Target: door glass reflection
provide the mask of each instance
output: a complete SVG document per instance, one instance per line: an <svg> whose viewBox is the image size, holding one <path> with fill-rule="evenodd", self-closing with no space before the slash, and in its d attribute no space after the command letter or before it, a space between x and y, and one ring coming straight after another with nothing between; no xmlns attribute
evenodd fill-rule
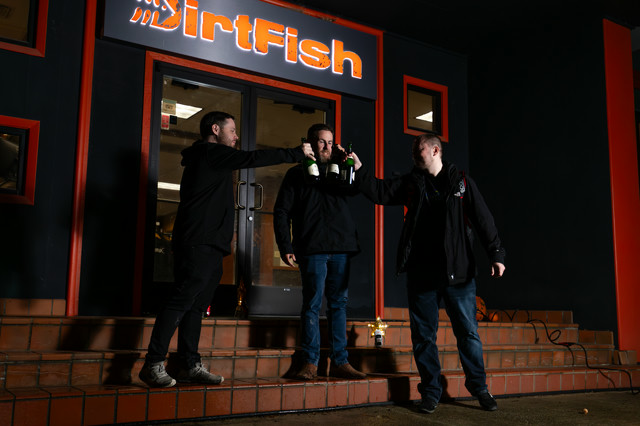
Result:
<svg viewBox="0 0 640 426"><path fill-rule="evenodd" d="M160 148L158 166L158 181L155 230L154 282L173 282L173 255L171 251L172 233L179 201L179 189L183 168L181 164L181 151L200 138L199 120L207 113L213 111L224 111L234 116L239 133L241 126L241 104L242 96L240 92L166 76L163 79ZM236 209L232 255L224 258L222 284L235 284L235 263L237 243L237 229L238 215ZM237 182L238 171L233 173L235 189ZM236 148L241 149L242 138Z"/></svg>
<svg viewBox="0 0 640 426"><path fill-rule="evenodd" d="M292 164L281 164L274 166L255 168L255 184L258 185L255 190L256 197L254 206L259 207L262 203L262 208L255 211L253 238L252 285L287 287L296 287L301 286L299 270L288 266L281 260L275 240L273 228L273 208L282 179ZM302 137L306 137L307 130L312 124L325 122L326 116L325 111L319 110L298 105L259 97L257 104L257 124L256 149L281 147L292 148L299 146Z"/></svg>

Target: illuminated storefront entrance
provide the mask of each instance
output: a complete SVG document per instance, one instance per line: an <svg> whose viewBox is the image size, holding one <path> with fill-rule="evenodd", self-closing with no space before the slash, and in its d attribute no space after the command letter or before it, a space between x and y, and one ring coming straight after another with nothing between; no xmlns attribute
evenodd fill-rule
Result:
<svg viewBox="0 0 640 426"><path fill-rule="evenodd" d="M149 157L149 187L146 223L145 245L145 268L143 290L143 311L152 312L157 307L158 295L168 294L164 290L173 284L173 255L171 251L172 230L179 201L179 188L182 172L180 152L198 139L200 118L208 112L218 110L227 112L235 116L240 138L238 148L247 150L282 147L289 148L298 146L310 125L321 122L335 126L336 101L274 88L164 63L154 66ZM275 166L234 171L235 215L235 229L231 255L225 258L224 275L212 306L212 315L231 315L236 307L236 286L242 282L246 287L249 312L254 315L297 316L301 301L299 270L287 266L282 262L274 240L273 227L273 207L282 177L292 165L284 164Z"/></svg>

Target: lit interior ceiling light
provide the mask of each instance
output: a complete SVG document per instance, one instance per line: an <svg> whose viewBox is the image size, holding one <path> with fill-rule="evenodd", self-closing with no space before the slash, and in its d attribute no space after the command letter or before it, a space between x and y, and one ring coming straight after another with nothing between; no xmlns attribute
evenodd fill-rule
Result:
<svg viewBox="0 0 640 426"><path fill-rule="evenodd" d="M433 122L433 111L431 111L429 112L416 117L416 119L425 121L429 122Z"/></svg>
<svg viewBox="0 0 640 426"><path fill-rule="evenodd" d="M158 182L158 189L164 189L178 191L180 190L180 184L176 184L164 182Z"/></svg>
<svg viewBox="0 0 640 426"><path fill-rule="evenodd" d="M184 119L187 119L202 110L202 108L177 103L176 106L176 113L177 117Z"/></svg>

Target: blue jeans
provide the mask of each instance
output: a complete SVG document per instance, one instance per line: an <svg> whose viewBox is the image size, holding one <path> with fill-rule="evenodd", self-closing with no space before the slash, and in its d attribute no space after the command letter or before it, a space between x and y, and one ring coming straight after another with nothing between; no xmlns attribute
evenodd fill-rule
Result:
<svg viewBox="0 0 640 426"><path fill-rule="evenodd" d="M408 292L411 334L414 356L421 379L419 390L423 399L429 399L438 402L442 394L441 373L437 343L439 301L443 299L456 339L461 363L466 377L465 387L474 396L487 389L482 346L477 330L476 309L476 285L473 279L466 283L453 286L444 283L436 288L428 287L418 272L408 274Z"/></svg>
<svg viewBox="0 0 640 426"><path fill-rule="evenodd" d="M314 254L316 255L298 256L298 262L301 273L303 300L301 315L302 329L302 338L301 347L307 362L318 366L320 355L320 343L319 312L321 308L323 292L326 294L327 304L327 316L331 357L336 366L347 364L348 360L346 329L346 308L348 297L349 258L347 254Z"/></svg>

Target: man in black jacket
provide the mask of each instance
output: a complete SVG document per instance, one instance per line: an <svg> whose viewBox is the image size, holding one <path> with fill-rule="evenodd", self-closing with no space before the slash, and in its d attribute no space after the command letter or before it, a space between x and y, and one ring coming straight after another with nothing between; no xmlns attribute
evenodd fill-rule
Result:
<svg viewBox="0 0 640 426"><path fill-rule="evenodd" d="M176 287L170 299L157 315L144 365L138 377L151 387L171 387L177 382L165 372L164 364L170 341L177 328L178 332L178 354L180 359L181 369L176 378L180 382L193 382L211 384L218 384L225 380L221 376L211 373L203 366L198 352L202 315L210 303L222 274L222 258L231 253L230 247L234 230L234 205L232 171L237 169L299 162L306 155L313 156L309 143L295 149L279 149L246 151L234 149L238 139L234 117L224 112L210 112L203 117L200 124L201 140L194 142L192 146L182 151L184 169L180 189L180 202L173 232L173 243Z"/></svg>
<svg viewBox="0 0 640 426"><path fill-rule="evenodd" d="M477 331L476 308L475 260L473 255L470 224L474 227L492 263L492 276L501 277L504 271L504 252L491 214L474 181L442 158L442 142L437 136L425 134L415 138L412 148L415 167L408 175L381 180L374 178L356 159L357 175L361 191L375 203L390 205L404 205L407 209L397 254L397 272L407 272L411 334L414 356L421 378L419 389L422 396L421 410L430 414L435 410L442 393L440 378L441 370L436 342L438 325L439 301L443 300L455 334L461 363L466 377L465 386L472 396L476 396L484 409L491 411L497 409L497 404L487 389L481 342Z"/></svg>
<svg viewBox="0 0 640 426"><path fill-rule="evenodd" d="M294 266L293 262L298 262L302 280L303 304L301 313L303 365L296 377L303 380L313 380L317 375L317 368L320 356L319 312L324 291L327 299L327 317L332 360L329 375L336 377L354 379L366 378L365 374L354 369L348 362L346 327L346 312L350 257L359 251L355 225L348 208L346 197L355 194L355 190L322 180L314 184L307 184L302 166L298 165L288 170L283 180L274 207L274 230L281 257L287 265ZM335 148L333 143L334 135L331 127L324 124L315 124L308 129L308 139L320 164L320 176L325 176L325 170Z"/></svg>

